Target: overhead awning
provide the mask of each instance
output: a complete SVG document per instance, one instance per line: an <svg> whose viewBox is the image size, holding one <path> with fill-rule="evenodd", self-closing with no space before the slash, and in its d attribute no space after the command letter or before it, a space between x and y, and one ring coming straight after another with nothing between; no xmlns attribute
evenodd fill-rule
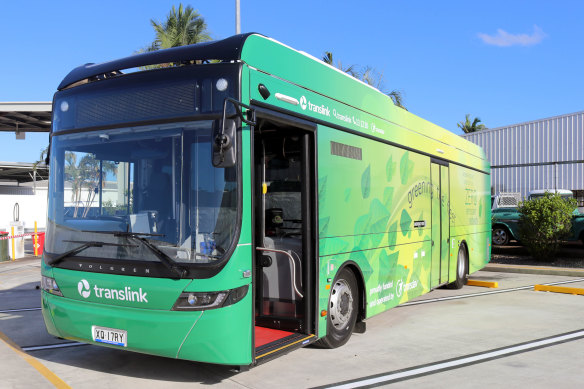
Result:
<svg viewBox="0 0 584 389"><path fill-rule="evenodd" d="M32 163L6 162L0 162L0 184L8 182L15 182L22 183L35 181L48 180L49 171L48 167L43 163L34 164Z"/></svg>
<svg viewBox="0 0 584 389"><path fill-rule="evenodd" d="M0 102L0 131L20 133L27 132L50 132L51 124L51 120L52 106L51 102Z"/></svg>

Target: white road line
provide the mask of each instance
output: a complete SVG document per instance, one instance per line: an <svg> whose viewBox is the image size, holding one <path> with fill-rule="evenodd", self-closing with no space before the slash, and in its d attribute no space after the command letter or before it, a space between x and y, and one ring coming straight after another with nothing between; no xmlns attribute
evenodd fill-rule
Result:
<svg viewBox="0 0 584 389"><path fill-rule="evenodd" d="M403 380L411 377L429 374L435 372L457 368L462 366L476 363L491 359L503 357L508 355L526 351L572 340L584 337L584 329L571 333L509 347L447 361L437 363L425 366L398 371L375 377L329 386L326 388L336 388L340 389L349 388L357 388L372 385L386 384L398 380Z"/></svg>
<svg viewBox="0 0 584 389"><path fill-rule="evenodd" d="M403 307L407 306L423 304L435 302L452 300L478 296L494 294L510 292L524 290L533 289L536 284L532 285L498 290L496 290L476 293L460 295L452 296L430 299L424 299L416 301L408 302L400 305L397 307ZM570 283L580 282L584 281L584 277L580 279L561 281L550 283L544 283L540 284L549 286L565 284Z"/></svg>
<svg viewBox="0 0 584 389"><path fill-rule="evenodd" d="M0 310L0 313L8 313L17 312L28 311L32 311L41 310L40 306L39 308L26 308L16 309Z"/></svg>
<svg viewBox="0 0 584 389"><path fill-rule="evenodd" d="M83 343L74 342L72 343L64 343L49 345L37 346L33 346L21 347L22 350L27 352L30 351L36 351L50 349L66 348L70 347L85 346L89 344Z"/></svg>

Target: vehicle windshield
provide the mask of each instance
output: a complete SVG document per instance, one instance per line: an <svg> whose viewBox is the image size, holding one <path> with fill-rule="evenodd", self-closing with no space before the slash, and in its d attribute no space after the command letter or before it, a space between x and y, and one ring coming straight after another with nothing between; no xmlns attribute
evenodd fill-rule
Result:
<svg viewBox="0 0 584 389"><path fill-rule="evenodd" d="M88 247L77 255L82 257L148 261L159 261L159 256L145 245L128 241L128 233L139 234L174 261L182 263L207 263L220 260L233 240L237 223L237 191L236 168L217 168L212 166L211 149L212 121L194 121L81 132L53 135L51 147L51 169L46 251L53 258L76 248L83 242L100 242L105 244Z"/></svg>

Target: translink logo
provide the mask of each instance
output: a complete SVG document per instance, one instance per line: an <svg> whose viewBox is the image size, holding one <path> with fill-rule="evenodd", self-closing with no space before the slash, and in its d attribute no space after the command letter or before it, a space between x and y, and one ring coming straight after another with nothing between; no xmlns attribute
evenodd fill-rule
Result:
<svg viewBox="0 0 584 389"><path fill-rule="evenodd" d="M301 96L299 103L302 110L306 110L308 107L308 110L325 116L330 117L330 109L329 107L324 105L325 104L317 105L313 104L313 103L308 100L308 102L305 96Z"/></svg>
<svg viewBox="0 0 584 389"><path fill-rule="evenodd" d="M82 297L87 298L90 296L90 289L89 284L87 280L83 279L78 284L78 289L79 293Z"/></svg>
<svg viewBox="0 0 584 389"><path fill-rule="evenodd" d="M117 289L101 288L97 285L94 285L93 290L96 298L103 298L113 300L148 303L147 294L140 287L138 291L134 291L131 287L126 287L122 289ZM88 298L91 293L91 289L87 280L83 279L78 283L78 290L80 295L84 298Z"/></svg>
<svg viewBox="0 0 584 389"><path fill-rule="evenodd" d="M300 99L300 105L303 110L305 110L307 106L307 101L305 96L302 96Z"/></svg>

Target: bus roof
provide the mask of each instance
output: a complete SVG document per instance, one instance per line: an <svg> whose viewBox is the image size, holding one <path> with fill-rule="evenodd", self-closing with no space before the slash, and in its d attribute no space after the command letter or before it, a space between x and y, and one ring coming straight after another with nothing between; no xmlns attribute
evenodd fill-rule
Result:
<svg viewBox="0 0 584 389"><path fill-rule="evenodd" d="M139 54L99 64L86 64L78 67L70 72L57 87L61 90L81 81L102 79L121 74L121 70L163 63L177 63L195 60L203 60L242 61L251 67L292 83L393 124L401 134L404 144L409 142L411 148L418 148L417 142L424 139L433 140L424 151L436 157L462 163L483 171L489 171L489 165L484 152L480 147L455 134L394 105L390 98L378 90L306 53L298 51L275 40L256 33L236 35L225 39ZM387 140L392 140L391 136L386 135Z"/></svg>
<svg viewBox="0 0 584 389"><path fill-rule="evenodd" d="M455 134L394 105L390 97L372 87L308 54L293 49L275 40L255 34L251 34L246 39L242 49L241 58L247 64L266 73L273 75L297 85L382 119L423 137L432 139L440 143L440 149L450 149L448 155L450 160L462 162L480 170L489 171L489 165L484 152L479 146ZM435 148L428 148L427 152L439 158L445 158L443 151Z"/></svg>

